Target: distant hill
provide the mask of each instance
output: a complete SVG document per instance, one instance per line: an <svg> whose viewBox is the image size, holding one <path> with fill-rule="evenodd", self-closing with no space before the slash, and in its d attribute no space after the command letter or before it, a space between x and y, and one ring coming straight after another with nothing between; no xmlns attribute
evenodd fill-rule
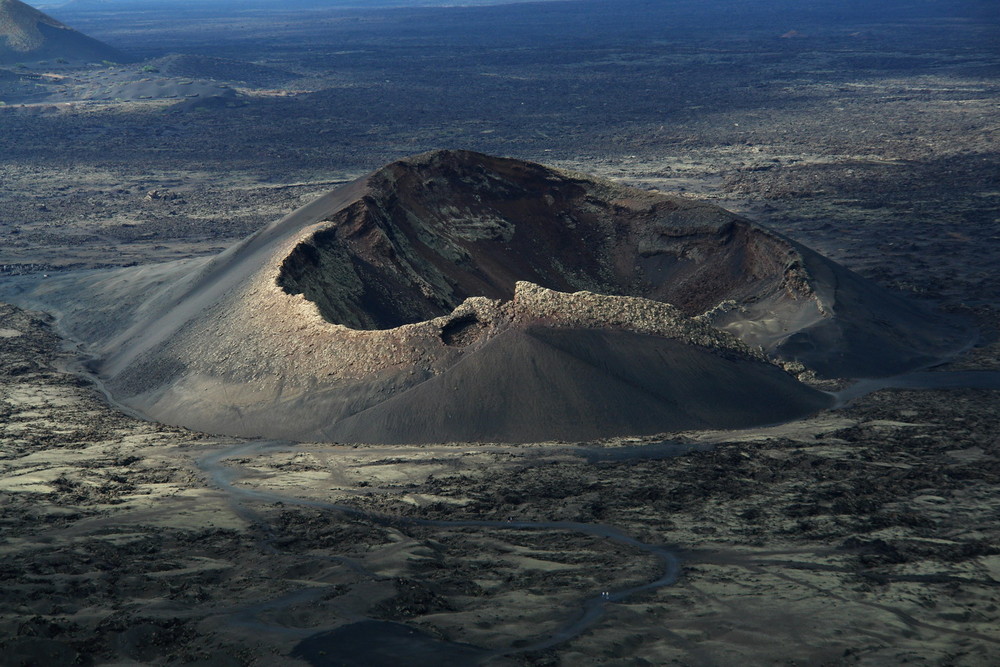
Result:
<svg viewBox="0 0 1000 667"><path fill-rule="evenodd" d="M559 0L463 0L459 2L452 0L281 0L214 0L209 6L217 9L222 8L237 9L249 7L288 10L311 9L346 8L425 7L464 5L462 6L512 4L522 2L557 1ZM183 7L204 7L207 3L202 0L45 0L37 3L39 7L50 9L61 8L83 11L110 11L143 9L160 10Z"/></svg>
<svg viewBox="0 0 1000 667"><path fill-rule="evenodd" d="M191 78L230 82L238 82L258 87L279 86L299 76L292 72L242 61L214 57L182 54L171 54L144 63L147 72L154 70L163 76L179 76Z"/></svg>
<svg viewBox="0 0 1000 667"><path fill-rule="evenodd" d="M7 64L45 60L63 59L73 62L87 62L108 60L120 63L128 60L121 52L99 41L78 32L19 0L0 0L0 64Z"/></svg>

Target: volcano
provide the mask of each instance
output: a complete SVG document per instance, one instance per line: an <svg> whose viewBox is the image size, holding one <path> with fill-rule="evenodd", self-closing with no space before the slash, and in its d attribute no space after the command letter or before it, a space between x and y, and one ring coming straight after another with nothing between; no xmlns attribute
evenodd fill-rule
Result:
<svg viewBox="0 0 1000 667"><path fill-rule="evenodd" d="M123 62L127 60L123 54L111 47L74 30L19 0L0 0L0 64L8 64L57 59L64 59L71 62L99 62L104 61Z"/></svg>
<svg viewBox="0 0 1000 667"><path fill-rule="evenodd" d="M439 151L401 160L323 196L212 258L47 279L16 299L57 312L64 330L90 347L93 370L117 400L158 420L213 432L303 440L394 443L581 440L691 429L744 427L791 420L830 406L830 397L799 382L779 365L791 360L830 378L887 375L926 364L962 340L963 332L944 318L879 287L799 244L719 207L526 162L463 151Z"/></svg>

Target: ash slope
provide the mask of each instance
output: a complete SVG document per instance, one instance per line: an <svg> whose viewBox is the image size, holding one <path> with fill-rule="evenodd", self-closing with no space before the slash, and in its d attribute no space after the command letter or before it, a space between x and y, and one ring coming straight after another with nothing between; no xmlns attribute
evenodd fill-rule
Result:
<svg viewBox="0 0 1000 667"><path fill-rule="evenodd" d="M311 440L383 442L576 440L694 428L740 427L786 420L825 408L830 400L772 365L757 346L778 357L794 358L828 375L882 374L918 365L956 342L961 333L929 314L779 235L714 206L619 186L521 161L444 150L399 161L309 204L214 258L47 280L16 300L57 311L67 332L91 345L94 369L117 399L161 421L222 433Z"/></svg>
<svg viewBox="0 0 1000 667"><path fill-rule="evenodd" d="M446 432L451 440L472 442L502 439L517 442L548 440L585 440L623 434L647 434L671 430L739 427L756 423L786 421L829 406L825 396L804 388L777 367L756 360L722 357L706 349L668 338L619 330L562 328L537 326L503 331L475 354L467 355L446 372L335 424L327 433L333 440L388 443L433 442Z"/></svg>
<svg viewBox="0 0 1000 667"><path fill-rule="evenodd" d="M107 60L115 62L126 62L126 57L114 48L74 30L19 0L0 0L0 64L11 64L19 62L48 60L60 58L77 62L90 62Z"/></svg>

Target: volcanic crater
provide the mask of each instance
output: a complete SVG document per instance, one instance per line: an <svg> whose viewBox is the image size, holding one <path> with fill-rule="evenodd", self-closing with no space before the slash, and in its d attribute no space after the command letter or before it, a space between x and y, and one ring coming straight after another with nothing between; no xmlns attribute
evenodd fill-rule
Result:
<svg viewBox="0 0 1000 667"><path fill-rule="evenodd" d="M580 440L698 428L733 428L791 420L830 406L830 396L804 385L779 366L790 360L829 378L886 375L929 363L965 340L961 327L866 280L777 233L715 206L525 162L464 151L439 151L400 160L320 198L215 257L48 280L18 297L58 312L66 332L87 343L94 357L93 369L119 401L161 421L235 435L350 442L533 441L560 439Z"/></svg>
<svg viewBox="0 0 1000 667"><path fill-rule="evenodd" d="M489 160L463 152L394 163L368 179L371 192L329 218L329 225L298 245L284 260L277 281L290 295L300 293L313 302L327 321L359 329L386 329L446 315L472 296L511 301L518 280L563 292L587 290L609 295L641 297L675 305L692 317L726 300L742 301L752 296L781 296L793 300L809 298L809 290L802 279L801 258L787 242L723 211L677 198L621 189L515 160Z"/></svg>

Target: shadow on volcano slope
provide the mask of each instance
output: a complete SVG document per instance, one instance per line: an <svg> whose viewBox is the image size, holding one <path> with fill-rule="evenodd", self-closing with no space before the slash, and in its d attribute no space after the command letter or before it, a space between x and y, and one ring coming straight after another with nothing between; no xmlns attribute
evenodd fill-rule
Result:
<svg viewBox="0 0 1000 667"><path fill-rule="evenodd" d="M829 404L829 397L804 386L766 357L797 361L826 376L886 375L925 364L962 341L960 329L768 229L712 205L634 189L539 165L467 152L440 151L402 160L324 196L213 258L48 279L8 298L58 313L66 333L88 344L94 370L117 400L158 420L216 432L295 439L388 442L582 439L683 429L751 426L802 417Z"/></svg>
<svg viewBox="0 0 1000 667"><path fill-rule="evenodd" d="M32 62L59 58L74 62L99 62L105 60L116 62L125 62L129 59L114 48L74 30L19 0L0 0L0 64L9 64L21 62Z"/></svg>
<svg viewBox="0 0 1000 667"><path fill-rule="evenodd" d="M765 420L777 423L830 405L824 395L806 390L777 367L744 358L725 358L704 349L667 338L616 330L531 327L500 333L475 354L469 355L441 374L334 425L327 433L332 440L398 443L435 441L442 432L459 441L507 440L518 441L563 439L584 440L626 433L657 433L669 425L669 430L736 427Z"/></svg>

